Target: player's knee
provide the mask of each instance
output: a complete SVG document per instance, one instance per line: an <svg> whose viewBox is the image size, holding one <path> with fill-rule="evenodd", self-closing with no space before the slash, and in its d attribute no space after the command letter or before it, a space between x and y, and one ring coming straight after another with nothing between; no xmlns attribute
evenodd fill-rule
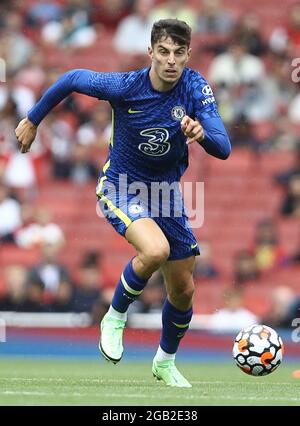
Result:
<svg viewBox="0 0 300 426"><path fill-rule="evenodd" d="M194 285L184 290L182 295L184 300L187 302L192 302L194 294L194 293L195 290Z"/></svg>
<svg viewBox="0 0 300 426"><path fill-rule="evenodd" d="M144 262L151 265L155 266L159 266L165 261L166 261L169 256L170 252L170 248L168 243L163 243L159 244L153 244L153 246L149 247L144 251L143 256Z"/></svg>
<svg viewBox="0 0 300 426"><path fill-rule="evenodd" d="M193 282L191 282L184 288L180 287L176 288L176 287L172 288L169 292L169 298L172 304L173 301L174 306L180 309L184 310L188 309L191 305L193 300L194 292L195 288Z"/></svg>

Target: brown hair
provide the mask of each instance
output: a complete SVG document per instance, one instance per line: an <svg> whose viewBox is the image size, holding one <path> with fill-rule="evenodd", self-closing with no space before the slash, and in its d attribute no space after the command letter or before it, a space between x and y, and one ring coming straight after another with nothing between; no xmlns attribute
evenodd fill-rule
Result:
<svg viewBox="0 0 300 426"><path fill-rule="evenodd" d="M161 40L161 38L166 38L170 37L176 44L181 45L185 45L188 47L190 46L191 38L191 29L188 24L183 21L176 19L163 19L154 23L152 28L151 35L151 46L153 47L155 43Z"/></svg>

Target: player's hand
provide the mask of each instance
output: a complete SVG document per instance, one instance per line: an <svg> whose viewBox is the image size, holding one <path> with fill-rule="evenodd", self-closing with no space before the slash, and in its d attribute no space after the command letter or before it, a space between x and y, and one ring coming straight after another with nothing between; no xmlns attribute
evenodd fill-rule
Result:
<svg viewBox="0 0 300 426"><path fill-rule="evenodd" d="M186 143L189 145L190 144L196 141L200 141L203 140L204 136L204 132L203 128L199 122L198 120L194 120L189 117L189 116L185 115L182 120L181 123L181 128L186 137L188 138Z"/></svg>
<svg viewBox="0 0 300 426"><path fill-rule="evenodd" d="M25 153L29 151L32 144L36 136L37 130L37 126L35 125L26 117L20 121L16 129L15 128L15 133L20 146L20 149L21 153Z"/></svg>

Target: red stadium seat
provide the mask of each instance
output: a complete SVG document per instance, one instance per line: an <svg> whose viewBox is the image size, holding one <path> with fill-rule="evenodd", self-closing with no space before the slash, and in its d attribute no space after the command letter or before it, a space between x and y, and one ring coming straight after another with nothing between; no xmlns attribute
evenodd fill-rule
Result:
<svg viewBox="0 0 300 426"><path fill-rule="evenodd" d="M13 265L21 265L29 267L33 265L39 261L40 256L38 250L34 250L22 249L17 247L13 245L2 245L0 251L0 264L2 268L6 266Z"/></svg>

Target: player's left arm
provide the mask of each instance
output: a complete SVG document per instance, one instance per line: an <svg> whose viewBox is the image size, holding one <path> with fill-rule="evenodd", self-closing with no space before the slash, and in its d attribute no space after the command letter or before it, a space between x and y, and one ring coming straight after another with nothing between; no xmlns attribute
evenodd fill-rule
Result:
<svg viewBox="0 0 300 426"><path fill-rule="evenodd" d="M184 116L181 122L181 127L183 132L188 138L186 143L189 145L194 142L198 142L205 150L209 154L221 159L227 159L231 151L231 146L229 138L221 118L209 118L203 121L201 125L197 118L194 120L188 116Z"/></svg>
<svg viewBox="0 0 300 426"><path fill-rule="evenodd" d="M196 141L201 145L208 154L224 160L228 158L231 152L231 145L229 137L222 120L219 114L213 93L210 87L204 79L198 75L192 86L193 88L194 118L186 116L182 120L181 125L183 131L188 138L186 144L190 144Z"/></svg>

